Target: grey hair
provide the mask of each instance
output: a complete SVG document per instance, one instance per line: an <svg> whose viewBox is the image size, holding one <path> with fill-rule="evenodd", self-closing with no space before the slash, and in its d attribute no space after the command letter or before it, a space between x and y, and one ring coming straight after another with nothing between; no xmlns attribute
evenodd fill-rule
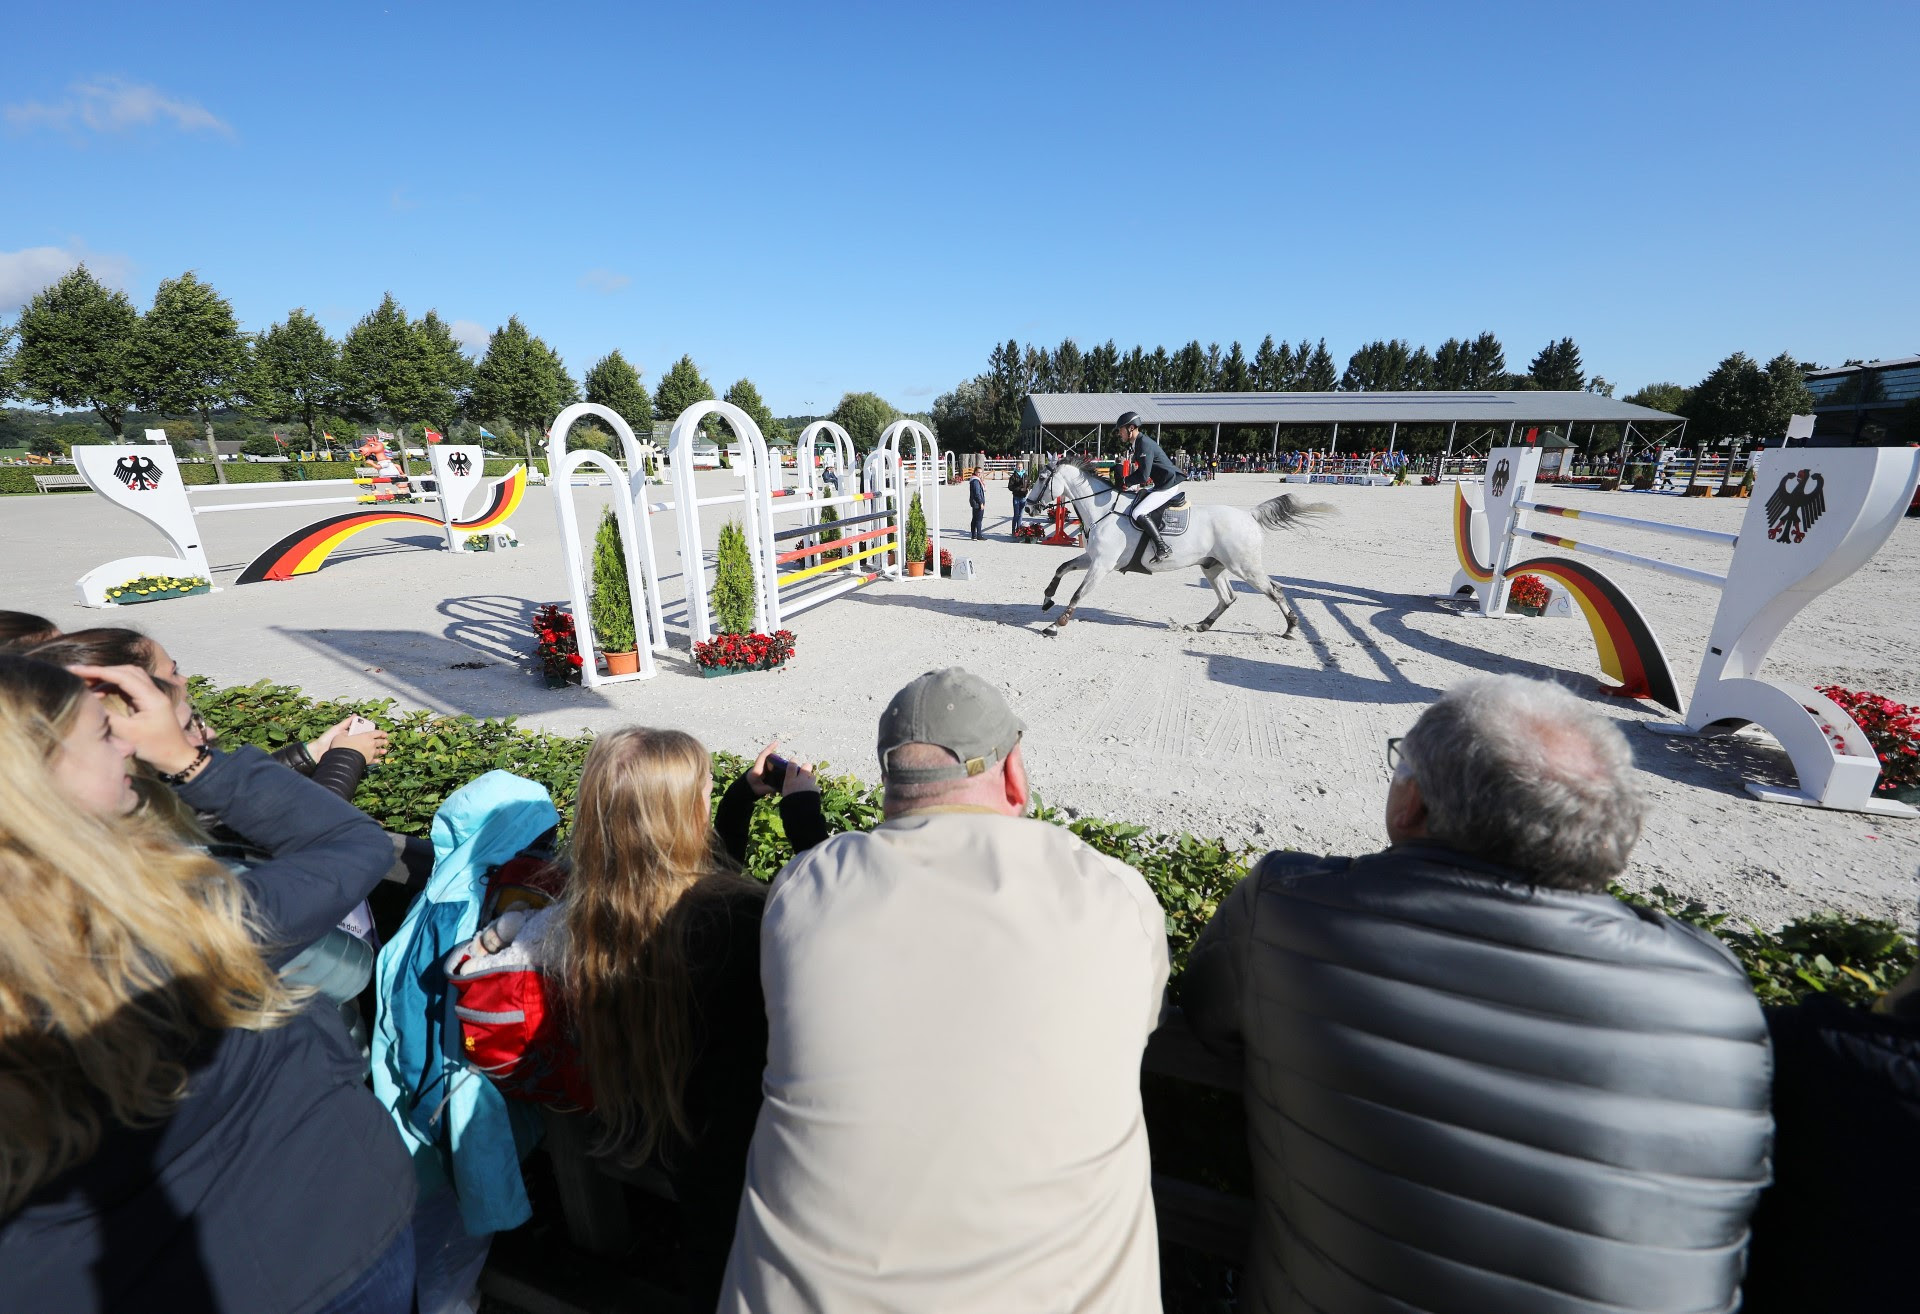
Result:
<svg viewBox="0 0 1920 1314"><path fill-rule="evenodd" d="M1597 892L1623 871L1643 828L1646 806L1627 741L1618 728L1564 688L1549 682L1503 676L1475 679L1448 692L1419 718L1402 742L1402 750L1428 808L1427 834L1449 847L1519 871L1539 886Z"/></svg>
<svg viewBox="0 0 1920 1314"><path fill-rule="evenodd" d="M970 779L914 782L900 782L886 779L888 765L903 769L957 765L961 761L952 751L938 745L914 742L894 747L882 765L884 798L892 804L922 804L936 801L944 797L965 791L970 783Z"/></svg>

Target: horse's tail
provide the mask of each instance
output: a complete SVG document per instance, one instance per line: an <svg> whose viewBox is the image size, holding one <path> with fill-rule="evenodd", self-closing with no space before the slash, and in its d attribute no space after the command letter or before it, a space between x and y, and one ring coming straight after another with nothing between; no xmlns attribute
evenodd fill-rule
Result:
<svg viewBox="0 0 1920 1314"><path fill-rule="evenodd" d="M1305 503L1297 501L1292 494L1282 494L1258 505L1251 514L1263 528L1271 530L1298 527L1302 522L1334 513L1337 508L1331 503Z"/></svg>

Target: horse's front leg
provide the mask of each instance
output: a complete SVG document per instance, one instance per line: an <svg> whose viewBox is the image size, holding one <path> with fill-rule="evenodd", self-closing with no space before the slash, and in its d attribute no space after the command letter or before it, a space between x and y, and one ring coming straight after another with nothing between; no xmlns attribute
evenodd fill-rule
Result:
<svg viewBox="0 0 1920 1314"><path fill-rule="evenodd" d="M1078 605L1091 591L1095 585L1111 568L1108 563L1089 562L1086 576L1076 590L1062 615L1043 630L1042 635L1053 638L1071 620Z"/></svg>
<svg viewBox="0 0 1920 1314"><path fill-rule="evenodd" d="M1057 570L1044 591L1043 612L1051 610L1055 604L1054 599L1056 591L1066 573L1073 569L1089 567L1090 561L1090 553L1083 551L1063 563Z"/></svg>
<svg viewBox="0 0 1920 1314"><path fill-rule="evenodd" d="M1210 557L1203 567L1203 571L1216 596L1217 604L1206 618L1196 624L1177 626L1184 631L1207 632L1232 604L1234 599L1231 583L1223 578L1226 567Z"/></svg>

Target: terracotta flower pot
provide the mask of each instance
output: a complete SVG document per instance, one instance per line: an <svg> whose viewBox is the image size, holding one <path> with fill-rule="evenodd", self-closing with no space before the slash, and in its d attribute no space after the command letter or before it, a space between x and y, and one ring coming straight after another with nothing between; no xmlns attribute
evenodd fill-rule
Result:
<svg viewBox="0 0 1920 1314"><path fill-rule="evenodd" d="M638 653L637 648L621 652L603 652L607 665L609 675L623 675L636 673L638 668Z"/></svg>
<svg viewBox="0 0 1920 1314"><path fill-rule="evenodd" d="M925 571L925 561L909 561L906 566L908 576L913 577L920 577L924 575Z"/></svg>

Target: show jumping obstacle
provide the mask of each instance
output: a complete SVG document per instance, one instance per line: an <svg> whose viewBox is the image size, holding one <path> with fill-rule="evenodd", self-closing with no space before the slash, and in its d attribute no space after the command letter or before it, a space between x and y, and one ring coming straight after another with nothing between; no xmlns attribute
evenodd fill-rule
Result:
<svg viewBox="0 0 1920 1314"><path fill-rule="evenodd" d="M1657 637L1622 589L1589 566L1548 557L1515 562L1515 550L1524 540L1647 569L1717 588L1721 596L1683 725L1649 725L1661 733L1710 737L1757 725L1778 740L1797 772L1799 789L1783 789L1747 781L1748 793L1767 801L1898 816L1920 815L1908 805L1871 795L1879 773L1878 755L1847 712L1808 686L1758 676L1768 650L1791 619L1810 602L1866 564L1891 535L1920 484L1920 448L1806 448L1765 450L1754 459L1755 488L1738 535L1532 501L1540 448L1512 447L1490 451L1478 506L1464 484L1456 486L1454 537L1459 564L1451 591L1478 595L1483 617L1503 616L1512 578L1525 571L1551 577L1571 593L1589 622L1603 670L1617 683L1612 692L1651 699L1680 712L1679 696ZM1538 531L1527 522L1536 513L1727 545L1734 552L1725 575ZM1500 526L1490 563L1487 554L1490 526Z"/></svg>
<svg viewBox="0 0 1920 1314"><path fill-rule="evenodd" d="M196 517L238 511L364 503L361 496L264 500L195 507L189 498L230 490L233 485L205 485L187 489L173 451L163 442L76 448L75 467L93 490L152 524L172 545L174 556L136 556L108 562L88 572L77 583L82 606L111 606L106 591L141 575L188 575L211 579ZM287 579L317 571L349 537L380 524L419 523L441 529L451 550L472 536L512 536L507 522L524 496L526 471L517 467L493 487L487 508L478 517L460 519L460 510L482 480L483 452L472 446L436 446L429 449L438 492L427 496L439 504L439 515L390 509L368 510L333 516L300 528L257 556L241 573L235 584ZM307 483L353 485L351 479Z"/></svg>
<svg viewBox="0 0 1920 1314"><path fill-rule="evenodd" d="M596 466L613 478L615 514L626 555L640 661L635 675L604 676L590 660L581 670L587 687L656 675L654 654L667 652L665 611L652 542L652 517L672 513L681 564L686 626L693 643L713 636L702 509L736 506L753 568L755 630L771 633L805 610L879 579L904 577L901 548L910 488L900 474L900 444L910 434L935 496L927 501L931 534L937 534L939 452L930 431L908 420L888 428L866 466L864 490L854 468L852 442L840 426L818 421L802 437L797 489L781 489L779 468L751 417L732 404L707 400L682 413L668 437L668 477L672 500L648 502L641 479L620 472L610 459L594 451L566 451L566 435L576 421L591 414L611 423L631 469L639 469L640 446L623 420L606 408L583 402L561 412L550 429L549 452L569 595L583 655L595 651L587 600L591 588L573 504L573 474L583 466ZM717 415L733 432L740 491L701 497L695 486L694 448L702 419ZM821 434L833 441L826 464L842 482L843 492L823 496L812 449ZM836 522L822 522L818 514L829 507L851 510ZM842 537L822 542L822 533L838 528ZM791 516L803 523L781 524Z"/></svg>

